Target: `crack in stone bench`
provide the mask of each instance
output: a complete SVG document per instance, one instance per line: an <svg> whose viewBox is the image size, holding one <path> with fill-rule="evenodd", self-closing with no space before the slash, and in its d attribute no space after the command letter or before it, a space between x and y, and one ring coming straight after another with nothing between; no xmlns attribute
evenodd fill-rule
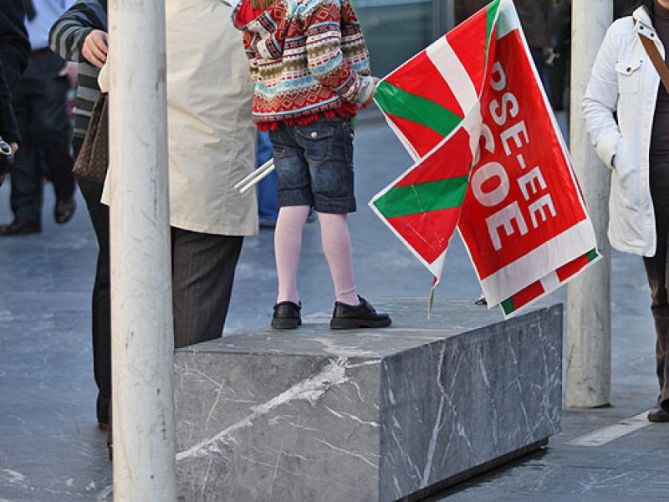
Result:
<svg viewBox="0 0 669 502"><path fill-rule="evenodd" d="M500 313L462 301L436 303L431 321L426 320L425 301L413 300L384 304L396 323L391 329L332 332L322 323L307 323L296 331L259 330L200 344L176 352L175 399L177 426L177 467L180 501L271 502L352 502L414 500L503 462L543 446L559 429L561 414L562 306L539 309L505 322Z"/></svg>

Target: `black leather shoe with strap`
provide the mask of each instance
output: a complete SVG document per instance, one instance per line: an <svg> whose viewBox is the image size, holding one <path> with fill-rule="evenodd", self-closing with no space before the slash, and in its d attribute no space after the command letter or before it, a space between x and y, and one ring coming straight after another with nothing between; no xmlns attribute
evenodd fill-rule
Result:
<svg viewBox="0 0 669 502"><path fill-rule="evenodd" d="M391 320L388 314L377 312L373 306L363 298L359 296L359 305L353 306L340 302L335 302L334 312L330 322L330 329L347 329L370 328L383 328L391 325Z"/></svg>
<svg viewBox="0 0 669 502"><path fill-rule="evenodd" d="M295 329L301 325L301 306L290 301L278 302L274 307L274 312L271 324L271 327L275 329Z"/></svg>

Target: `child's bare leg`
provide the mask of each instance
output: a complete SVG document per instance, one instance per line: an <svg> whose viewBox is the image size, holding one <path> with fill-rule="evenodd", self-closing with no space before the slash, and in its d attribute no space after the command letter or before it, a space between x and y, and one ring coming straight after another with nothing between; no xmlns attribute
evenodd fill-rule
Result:
<svg viewBox="0 0 669 502"><path fill-rule="evenodd" d="M334 285L336 300L347 305L359 305L359 300L354 277L352 261L352 248L346 214L338 214L318 213L321 229L322 246L326 257Z"/></svg>
<svg viewBox="0 0 669 502"><path fill-rule="evenodd" d="M297 276L301 250L303 229L311 206L304 206L285 206L280 209L274 235L275 255L278 278L278 290L277 303L288 301L298 304L300 300L297 285Z"/></svg>

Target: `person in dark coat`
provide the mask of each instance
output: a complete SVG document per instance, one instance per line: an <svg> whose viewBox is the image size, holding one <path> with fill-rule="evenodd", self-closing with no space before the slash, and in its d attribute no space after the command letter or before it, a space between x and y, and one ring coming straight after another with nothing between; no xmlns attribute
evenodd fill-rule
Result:
<svg viewBox="0 0 669 502"><path fill-rule="evenodd" d="M27 67L29 62L31 50L26 29L23 20L25 15L23 0L0 0L0 135L7 142L17 144L20 138L18 129L11 104L11 96L14 89L21 76Z"/></svg>
<svg viewBox="0 0 669 502"><path fill-rule="evenodd" d="M26 11L24 22L31 46L31 61L12 96L15 115L23 136L22 146L16 157L16 165L11 176L11 208L14 218L10 223L0 226L0 236L17 236L41 231L44 177L52 182L56 198L53 216L57 224L63 224L70 220L75 211L75 182L71 171L73 163L71 148L72 124L67 108L67 94L75 84L74 77L76 66L65 61L48 48L48 35L51 25L67 8L73 0L23 0Z"/></svg>
<svg viewBox="0 0 669 502"><path fill-rule="evenodd" d="M10 90L14 88L16 84L27 67L30 59L31 49L26 29L24 23L25 12L24 7L23 0L0 0L0 57L3 63L5 77Z"/></svg>
<svg viewBox="0 0 669 502"><path fill-rule="evenodd" d="M9 144L9 149L12 155L17 150L20 139L20 134L12 105L12 92L28 64L30 57L30 45L23 21L25 14L23 0L0 0L0 139ZM0 153L0 185L10 166L10 155L6 155L6 149L4 154Z"/></svg>

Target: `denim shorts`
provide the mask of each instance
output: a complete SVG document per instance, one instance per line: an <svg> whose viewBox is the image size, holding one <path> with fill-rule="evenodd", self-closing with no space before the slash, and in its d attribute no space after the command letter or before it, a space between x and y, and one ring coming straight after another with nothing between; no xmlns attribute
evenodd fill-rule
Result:
<svg viewBox="0 0 669 502"><path fill-rule="evenodd" d="M270 133L273 146L274 161L279 181L278 207L305 205L313 206L317 212L340 214L353 212L357 209L354 193L353 157L353 141L354 133L350 119L320 120L308 125L292 125L280 124L278 128Z"/></svg>

